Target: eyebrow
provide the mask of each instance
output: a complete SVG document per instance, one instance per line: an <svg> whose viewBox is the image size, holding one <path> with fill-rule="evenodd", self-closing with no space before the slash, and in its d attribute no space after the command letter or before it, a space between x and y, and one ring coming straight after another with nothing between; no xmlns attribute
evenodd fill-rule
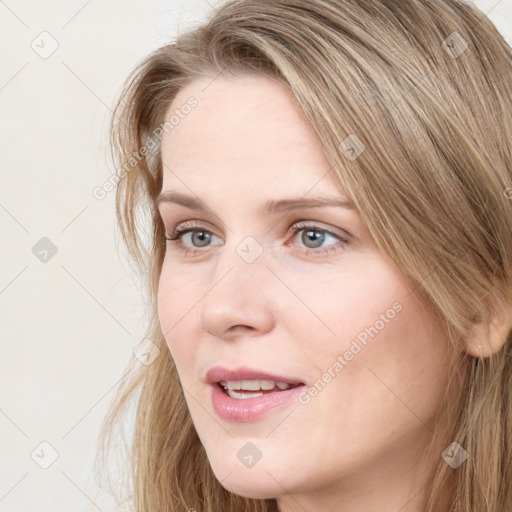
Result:
<svg viewBox="0 0 512 512"><path fill-rule="evenodd" d="M323 207L340 207L352 210L357 210L353 202L347 199L342 199L338 197L316 197L314 198L295 198L267 201L262 209L262 214L268 214L282 212L287 212L300 209ZM200 199L173 191L161 192L155 199L154 203L157 209L161 203L173 203L182 205L191 209L207 213L211 211Z"/></svg>

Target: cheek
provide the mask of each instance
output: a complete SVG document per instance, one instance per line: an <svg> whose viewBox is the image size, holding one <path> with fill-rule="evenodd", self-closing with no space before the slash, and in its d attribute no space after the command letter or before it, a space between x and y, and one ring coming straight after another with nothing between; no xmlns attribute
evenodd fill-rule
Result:
<svg viewBox="0 0 512 512"><path fill-rule="evenodd" d="M166 275L165 270L162 270L159 281L157 298L158 314L162 332L165 334L172 327L171 318L173 311L172 305L175 301L174 296L175 296L175 292L169 280Z"/></svg>
<svg viewBox="0 0 512 512"><path fill-rule="evenodd" d="M176 264L169 259L163 266L159 281L157 297L158 307L158 315L161 329L183 385L189 388L194 374L194 367L200 359L201 337L200 309L202 305L201 299L205 296L209 288L207 276L201 275L199 269L193 265L188 266Z"/></svg>
<svg viewBox="0 0 512 512"><path fill-rule="evenodd" d="M159 280L157 297L158 303L158 316L164 333L168 332L178 321L182 322L188 320L186 314L198 299L195 295L193 290L197 290L197 280L194 276L194 272L188 272L182 268L178 270L175 264L171 265L167 256L164 261ZM193 314L192 310L187 314Z"/></svg>
<svg viewBox="0 0 512 512"><path fill-rule="evenodd" d="M336 354L342 355L343 369L337 382L338 390L362 419L361 426L363 432L367 423L383 421L380 427L384 428L386 423L405 426L416 420L416 415L426 421L436 413L447 384L449 344L448 339L415 296L409 292L412 288L398 286L390 289L392 293L370 294L366 310L362 303L355 307L348 305L350 313L345 311L340 315L339 332L343 334L338 338ZM347 389L351 389L351 397L347 396Z"/></svg>
<svg viewBox="0 0 512 512"><path fill-rule="evenodd" d="M413 287L403 286L398 279L391 278L385 279L382 273L380 281L368 280L366 289L347 284L346 293L338 294L335 307L328 300L324 300L323 319L337 335L319 336L308 346L309 335L302 334L304 359L311 369L309 395L302 397L306 424L303 428L312 431L322 424L322 440L318 439L318 443L325 443L324 451L337 450L342 456L347 449L354 462L364 453L376 454L400 443L400 435L409 442L419 435L431 435L426 426L437 413L449 376L446 356L450 348L445 335L433 322L423 306L410 292ZM328 439L350 439L350 446L333 446ZM304 333L307 323L304 319L301 325ZM352 451L351 446L357 446L358 452ZM311 335L315 329L308 327Z"/></svg>
<svg viewBox="0 0 512 512"><path fill-rule="evenodd" d="M158 306L158 315L161 329L173 358L178 367L183 359L180 348L183 344L177 343L186 335L185 330L196 312L191 308L193 303L190 291L195 288L192 286L186 286L186 279L178 273L172 274L166 270L164 266L160 277L157 296ZM189 344L188 349L192 348Z"/></svg>
<svg viewBox="0 0 512 512"><path fill-rule="evenodd" d="M368 337L367 328L377 323L379 330L385 328L397 314L396 310L401 308L402 303L409 290L392 270L383 264L381 258L361 255L348 258L337 268L326 267L325 271L308 276L303 274L305 278L291 281L295 294L301 299L302 305L295 296L290 299L295 306L289 309L289 315L294 315L297 322L303 329L314 330L319 334L332 352L345 348L346 342L358 337L363 342Z"/></svg>
<svg viewBox="0 0 512 512"><path fill-rule="evenodd" d="M383 393L390 393L379 377L397 392L409 393L409 383L415 386L417 391L427 383L434 394L445 386L447 372L445 360L449 347L446 336L434 322L431 315L412 292L414 284L405 281L399 273L384 265L382 261L368 262L356 272L355 265L352 270L330 280L304 281L296 289L299 295L307 298L307 306L316 315L294 313L297 323L295 327L297 339L302 339L303 348L317 378L327 372L345 377L330 380L345 387L344 380L350 378L350 388L360 391L362 397L375 394L376 386L382 388ZM415 403L421 394L410 397Z"/></svg>

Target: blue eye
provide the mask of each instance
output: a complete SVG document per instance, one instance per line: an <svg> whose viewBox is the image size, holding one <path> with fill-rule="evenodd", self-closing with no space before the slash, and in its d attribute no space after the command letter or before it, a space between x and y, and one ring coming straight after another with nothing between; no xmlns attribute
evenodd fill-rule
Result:
<svg viewBox="0 0 512 512"><path fill-rule="evenodd" d="M313 225L302 225L298 224L291 227L290 229L296 237L297 233L304 232L300 238L301 242L307 247L304 248L310 250L307 252L314 251L319 248L324 249L319 252L327 252L326 249L321 247L323 244L329 237L335 241L348 242L339 236L334 234L329 231ZM332 244L327 246L332 248ZM329 249L327 250L331 251L334 249Z"/></svg>
<svg viewBox="0 0 512 512"><path fill-rule="evenodd" d="M198 227L189 227L189 223L184 225L177 227L171 237L164 236L164 242L172 241L178 250L186 255L193 253L195 254L205 252L196 248L198 247L192 244L192 248L183 243L183 237L189 233L192 233L193 241L195 233L200 235L195 237L195 241L199 241L199 247L207 247L209 242L214 235L211 231Z"/></svg>
<svg viewBox="0 0 512 512"><path fill-rule="evenodd" d="M192 235L198 234L200 235L194 239L199 242L199 247L207 246L209 241L210 241L213 234L209 231L201 229L202 230L189 228L187 229L177 229L175 233L171 238L165 236L166 240L175 241L180 241L180 244L182 244L182 239L187 233L192 233Z"/></svg>
<svg viewBox="0 0 512 512"><path fill-rule="evenodd" d="M303 223L292 226L289 230L294 238L301 232L304 232L301 237L301 241L305 246L297 248L309 255L318 255L328 253L336 252L343 248L348 241L342 237L318 226ZM171 237L164 236L164 242L172 242L175 247L182 253L186 255L195 255L206 252L200 248L204 248L214 245L221 245L221 243L215 244L211 244L212 237L217 237L214 233L193 223L185 223L175 229ZM182 239L189 233L191 233L189 244L185 244ZM324 247L324 243L330 239L335 242ZM287 247L294 246L290 243L285 243Z"/></svg>

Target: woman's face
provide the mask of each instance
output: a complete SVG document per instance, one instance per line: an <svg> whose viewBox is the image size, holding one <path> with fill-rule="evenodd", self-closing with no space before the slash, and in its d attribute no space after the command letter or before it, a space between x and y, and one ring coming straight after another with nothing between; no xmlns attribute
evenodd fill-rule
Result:
<svg viewBox="0 0 512 512"><path fill-rule="evenodd" d="M421 446L431 441L433 420L448 378L448 340L412 291L415 286L378 250L356 209L341 205L309 205L313 198L347 200L340 182L321 150L320 143L292 96L277 83L258 75L228 80L222 77L197 81L181 90L166 113L174 127L162 137L163 192L189 197L189 206L172 201L169 195L158 204L168 238L181 226L190 229L176 241L168 241L157 295L161 327L178 371L190 413L215 475L226 489L246 497L279 497L284 510L335 510L329 500L342 496L346 504L364 499L401 507L409 497L412 472L423 466L415 459ZM280 390L277 382L303 385ZM231 396L222 389L218 381L229 382ZM222 367L231 374L211 373L213 367ZM274 390L248 391L262 386Z"/></svg>

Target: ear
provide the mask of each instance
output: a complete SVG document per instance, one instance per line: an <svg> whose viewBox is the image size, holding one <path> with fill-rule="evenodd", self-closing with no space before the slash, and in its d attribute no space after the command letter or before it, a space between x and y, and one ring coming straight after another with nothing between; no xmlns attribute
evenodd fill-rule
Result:
<svg viewBox="0 0 512 512"><path fill-rule="evenodd" d="M474 321L469 333L464 342L466 351L472 356L476 358L486 358L500 351L505 343L509 333L512 328L512 306L505 309L502 307L497 307L495 316L493 318L491 325L487 326L480 320Z"/></svg>

